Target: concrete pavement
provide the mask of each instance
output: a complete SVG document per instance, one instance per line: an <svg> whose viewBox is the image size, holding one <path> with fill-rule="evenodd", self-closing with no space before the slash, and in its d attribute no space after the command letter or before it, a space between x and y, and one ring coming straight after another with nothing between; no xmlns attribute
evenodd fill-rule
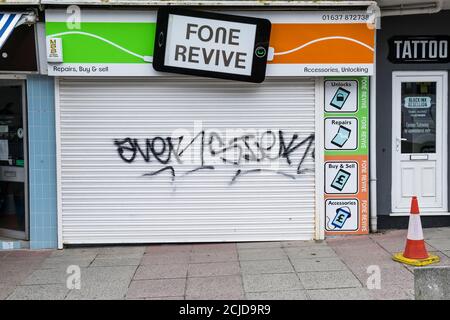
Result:
<svg viewBox="0 0 450 320"><path fill-rule="evenodd" d="M406 230L397 230L367 236L329 238L323 242L306 241L239 243L93 247L43 251L0 251L0 299L219 299L236 300L252 299L414 299L413 268L391 261L392 252L402 251L406 237ZM450 228L424 229L428 251L438 254L441 258L441 265L450 265ZM81 289L74 288L79 270ZM67 273L68 266L74 266Z"/></svg>

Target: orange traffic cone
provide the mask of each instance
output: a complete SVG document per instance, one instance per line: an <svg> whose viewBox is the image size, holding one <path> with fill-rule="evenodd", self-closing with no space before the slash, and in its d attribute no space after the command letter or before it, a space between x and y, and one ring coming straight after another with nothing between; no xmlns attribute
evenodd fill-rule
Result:
<svg viewBox="0 0 450 320"><path fill-rule="evenodd" d="M400 253L394 254L393 259L396 261L416 266L421 266L428 265L434 263L439 262L439 257L434 255L430 255L426 250L422 227L421 222L417 196L412 197L410 214L406 244L404 252Z"/></svg>

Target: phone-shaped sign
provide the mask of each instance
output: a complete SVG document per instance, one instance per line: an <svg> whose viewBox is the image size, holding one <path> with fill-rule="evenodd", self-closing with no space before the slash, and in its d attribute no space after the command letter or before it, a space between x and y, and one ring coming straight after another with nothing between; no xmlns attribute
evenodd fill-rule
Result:
<svg viewBox="0 0 450 320"><path fill-rule="evenodd" d="M264 81L265 77L271 27L270 21L266 19L222 14L211 12L198 11L167 7L158 10L157 22L153 60L153 68L158 71L242 81L259 83Z"/></svg>

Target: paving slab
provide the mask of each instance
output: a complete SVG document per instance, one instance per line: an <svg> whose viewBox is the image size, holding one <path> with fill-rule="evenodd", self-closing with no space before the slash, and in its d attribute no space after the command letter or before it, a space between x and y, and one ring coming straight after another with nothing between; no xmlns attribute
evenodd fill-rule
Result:
<svg viewBox="0 0 450 320"><path fill-rule="evenodd" d="M73 289L69 291L65 299L68 300L120 300L125 299L126 294L128 290L129 281L112 281L108 282L102 281L90 282L82 281L80 289Z"/></svg>
<svg viewBox="0 0 450 320"><path fill-rule="evenodd" d="M137 266L141 263L141 258L125 258L112 255L111 254L112 258L97 258L89 265L92 267L117 266Z"/></svg>
<svg viewBox="0 0 450 320"><path fill-rule="evenodd" d="M369 290L370 298L373 300L414 300L414 288L405 288L404 286L394 285L393 284L386 288Z"/></svg>
<svg viewBox="0 0 450 320"><path fill-rule="evenodd" d="M166 253L187 252L191 252L192 248L192 244L172 244L168 245L155 245L147 246L145 250L145 253L161 253L166 254Z"/></svg>
<svg viewBox="0 0 450 320"><path fill-rule="evenodd" d="M27 277L22 283L24 285L36 285L59 284L65 284L69 275L64 267L59 269L40 269L36 270Z"/></svg>
<svg viewBox="0 0 450 320"><path fill-rule="evenodd" d="M11 264L13 265L6 265L0 266L0 284L9 285L18 285L24 281L28 276L30 274L35 270L35 266L25 265L17 265Z"/></svg>
<svg viewBox="0 0 450 320"><path fill-rule="evenodd" d="M139 266L134 276L133 280L147 280L156 279L177 278L186 278L187 274L188 264L171 264L167 265L163 264L155 264L151 265L143 265Z"/></svg>
<svg viewBox="0 0 450 320"><path fill-rule="evenodd" d="M186 297L187 300L237 300L244 298L244 293L240 276L232 275L234 276L223 276L209 277L187 278Z"/></svg>
<svg viewBox="0 0 450 320"><path fill-rule="evenodd" d="M190 252L171 252L166 254L162 253L147 253L142 257L141 262L142 265L157 264L185 264L189 262L190 256Z"/></svg>
<svg viewBox="0 0 450 320"><path fill-rule="evenodd" d="M368 289L362 288L344 288L340 289L326 289L310 290L306 290L307 294L311 300L370 300L371 296Z"/></svg>
<svg viewBox="0 0 450 320"><path fill-rule="evenodd" d="M7 256L10 252L11 251L0 251L0 259Z"/></svg>
<svg viewBox="0 0 450 320"><path fill-rule="evenodd" d="M281 246L284 248L297 247L326 247L327 245L327 243L326 242L321 240L320 241L316 241L312 240L310 241L289 241L281 242Z"/></svg>
<svg viewBox="0 0 450 320"><path fill-rule="evenodd" d="M370 247L367 251L359 250L351 251L349 250L335 249L336 253L342 261L346 262L351 262L365 264L392 264L393 262L392 258L392 254L390 254L380 247L374 249L370 249ZM367 254L368 251L371 254Z"/></svg>
<svg viewBox="0 0 450 320"><path fill-rule="evenodd" d="M326 272L313 272L299 273L298 276L305 289L326 289L347 288L349 287L353 288L362 287L360 282L358 280L350 271L328 271Z"/></svg>
<svg viewBox="0 0 450 320"><path fill-rule="evenodd" d="M256 249L275 248L279 248L282 246L282 242L279 242L275 241L273 242L248 242L238 243L237 246L238 249Z"/></svg>
<svg viewBox="0 0 450 320"><path fill-rule="evenodd" d="M426 243L430 245L436 249L440 251L446 251L450 250L450 236L447 238L435 238L427 240Z"/></svg>
<svg viewBox="0 0 450 320"><path fill-rule="evenodd" d="M80 267L88 267L96 257L96 254L89 253L81 255L76 255L62 256L50 257L44 260L40 266L40 268L50 269L59 268L66 268L71 265L76 265Z"/></svg>
<svg viewBox="0 0 450 320"><path fill-rule="evenodd" d="M335 252L332 248L328 247L289 247L291 248L286 248L284 249L290 259L311 258L337 257L336 253Z"/></svg>
<svg viewBox="0 0 450 320"><path fill-rule="evenodd" d="M92 248L88 247L90 248L71 248L56 250L52 251L49 257L63 257L76 256L74 257L83 256L87 256L99 254L100 248Z"/></svg>
<svg viewBox="0 0 450 320"><path fill-rule="evenodd" d="M253 249L240 249L238 250L239 256L239 260L241 261L252 260L264 260L283 259L287 259L287 255L282 248L257 248Z"/></svg>
<svg viewBox="0 0 450 320"><path fill-rule="evenodd" d="M279 291L259 292L251 292L246 294L247 299L252 300L308 300L308 296L304 290L287 290L283 291Z"/></svg>
<svg viewBox="0 0 450 320"><path fill-rule="evenodd" d="M48 257L51 253L51 251L47 250L34 250L22 249L20 250L16 250L10 251L9 255L8 253L8 258L39 258L43 259Z"/></svg>
<svg viewBox="0 0 450 320"><path fill-rule="evenodd" d="M359 279L361 283L366 284L368 279L374 274L373 267L374 266L379 268L380 274L381 285L382 287L391 285L395 284L396 285L405 286L409 284L412 285L414 278L413 273L401 264L399 263L393 266L373 265L369 269L370 265L355 264L348 264L348 266L354 275Z"/></svg>
<svg viewBox="0 0 450 320"><path fill-rule="evenodd" d="M184 296L180 296L178 297L155 297L147 298L143 298L143 300L185 300Z"/></svg>
<svg viewBox="0 0 450 320"><path fill-rule="evenodd" d="M191 253L189 262L192 263L197 263L218 262L222 262L237 261L238 259L237 252L233 251L222 251L216 252L213 251L209 252L193 252Z"/></svg>
<svg viewBox="0 0 450 320"><path fill-rule="evenodd" d="M369 236L366 235L362 236L344 236L328 237L325 241L326 243L332 247L359 247L374 244L373 240L369 237Z"/></svg>
<svg viewBox="0 0 450 320"><path fill-rule="evenodd" d="M4 284L0 283L0 300L4 300L5 299L15 290L16 286L17 285Z"/></svg>
<svg viewBox="0 0 450 320"><path fill-rule="evenodd" d="M117 281L121 282L126 281L130 282L135 273L137 268L136 266L118 266L116 267L90 267L85 269L81 269L81 279L82 285L84 281L89 282L112 282Z"/></svg>
<svg viewBox="0 0 450 320"><path fill-rule="evenodd" d="M132 281L129 287L128 291L126 295L127 298L152 298L156 297L179 296L184 296L186 283L186 279L160 279L158 280L144 280Z"/></svg>
<svg viewBox="0 0 450 320"><path fill-rule="evenodd" d="M188 268L188 277L202 277L219 276L232 275L236 275L240 274L240 269L239 262L234 261L232 262L222 262L202 263L190 264Z"/></svg>
<svg viewBox="0 0 450 320"><path fill-rule="evenodd" d="M237 247L238 246L234 243L207 243L203 244L196 244L192 245L192 252L204 252L217 251L215 252L222 251L236 251Z"/></svg>
<svg viewBox="0 0 450 320"><path fill-rule="evenodd" d="M448 239L450 236L450 229L448 228L426 228L428 229L424 229L424 239L426 240L439 238L443 238Z"/></svg>
<svg viewBox="0 0 450 320"><path fill-rule="evenodd" d="M7 300L63 300L68 292L66 285L54 284L48 285L36 285L18 286L11 295L8 296Z"/></svg>
<svg viewBox="0 0 450 320"><path fill-rule="evenodd" d="M127 255L140 255L142 256L145 252L147 248L146 246L113 246L111 247L103 247L99 248L98 253L102 255L118 255L122 256Z"/></svg>
<svg viewBox="0 0 450 320"><path fill-rule="evenodd" d="M296 274L294 273L288 273L286 274L262 274L258 275L250 274L245 274L241 277L243 277L244 289L246 293L251 292L283 291L288 290L299 290L303 289L303 288Z"/></svg>
<svg viewBox="0 0 450 320"><path fill-rule="evenodd" d="M296 259L291 259L291 262L296 272L334 271L347 270L346 265L338 258L331 258L325 257L327 258L318 258Z"/></svg>
<svg viewBox="0 0 450 320"><path fill-rule="evenodd" d="M292 265L288 259L280 259L276 260L268 260L246 261L240 261L242 275L243 274L254 274L287 273L291 273L295 272Z"/></svg>

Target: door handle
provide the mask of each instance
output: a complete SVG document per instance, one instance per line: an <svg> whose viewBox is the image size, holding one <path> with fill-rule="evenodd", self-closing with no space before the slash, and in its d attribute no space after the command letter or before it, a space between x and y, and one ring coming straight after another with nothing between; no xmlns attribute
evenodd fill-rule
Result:
<svg viewBox="0 0 450 320"><path fill-rule="evenodd" d="M396 140L396 151L400 151L401 140L402 141L407 141L407 139L405 138L401 138L397 137Z"/></svg>

